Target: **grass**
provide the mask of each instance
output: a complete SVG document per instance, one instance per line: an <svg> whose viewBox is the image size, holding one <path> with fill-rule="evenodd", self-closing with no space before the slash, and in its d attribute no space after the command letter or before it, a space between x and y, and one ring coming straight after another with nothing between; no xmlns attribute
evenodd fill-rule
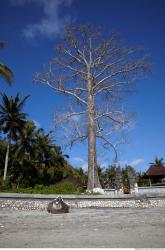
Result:
<svg viewBox="0 0 165 250"><path fill-rule="evenodd" d="M32 187L24 188L9 188L4 186L2 187L1 185L0 191L2 192L17 193L21 193L38 194L79 194L84 193L84 189L76 186L70 183L64 183L60 184L57 184L48 186L40 185L36 185L33 189Z"/></svg>

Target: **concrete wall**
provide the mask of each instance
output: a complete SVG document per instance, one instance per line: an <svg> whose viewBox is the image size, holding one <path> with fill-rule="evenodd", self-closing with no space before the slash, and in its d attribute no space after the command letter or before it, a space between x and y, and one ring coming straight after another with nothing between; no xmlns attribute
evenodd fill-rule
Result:
<svg viewBox="0 0 165 250"><path fill-rule="evenodd" d="M98 207L105 208L147 208L156 207L165 208L165 199L161 198L157 199L137 199L111 199L113 198L107 199L97 199L93 198L89 199L85 199L81 198L83 199L64 199L64 201L68 204L70 208L100 208ZM25 210L35 210L46 211L49 203L50 201L42 199L43 200L36 200L38 199L33 200L27 199L0 199L0 210L2 209Z"/></svg>
<svg viewBox="0 0 165 250"><path fill-rule="evenodd" d="M157 194L165 194L165 186L151 186L147 187L138 187L138 193L139 195L144 194L152 194L150 193ZM115 189L104 189L105 196L106 195L114 196L116 193Z"/></svg>
<svg viewBox="0 0 165 250"><path fill-rule="evenodd" d="M160 193L164 193L165 195L165 186L152 186L148 187L138 187L138 193L141 194L154 193L155 194Z"/></svg>
<svg viewBox="0 0 165 250"><path fill-rule="evenodd" d="M147 188L140 188L143 193L129 194L113 193L114 190L110 190L111 194L107 195L108 194L100 195L62 195L65 202L72 208L96 207L101 207L118 208L116 207L124 208L128 207L133 208L137 208L158 207L165 208L165 193L158 192L154 194L153 192L148 192L149 187ZM49 203L53 199L57 198L58 195L54 195L32 194L28 194L0 193L0 209L28 210L46 210ZM162 186L161 189L162 191Z"/></svg>
<svg viewBox="0 0 165 250"><path fill-rule="evenodd" d="M104 189L104 193L110 195L115 195L115 189Z"/></svg>

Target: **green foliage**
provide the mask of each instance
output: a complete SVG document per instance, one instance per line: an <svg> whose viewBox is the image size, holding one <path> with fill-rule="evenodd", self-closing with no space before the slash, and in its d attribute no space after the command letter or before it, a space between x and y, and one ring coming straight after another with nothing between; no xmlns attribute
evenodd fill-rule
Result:
<svg viewBox="0 0 165 250"><path fill-rule="evenodd" d="M13 74L10 68L5 65L2 63L0 63L0 76L10 85L12 84L13 80ZM5 42L1 41L0 42L0 49L5 47Z"/></svg>
<svg viewBox="0 0 165 250"><path fill-rule="evenodd" d="M122 168L121 172L122 176L123 183L124 187L129 187L129 185L127 173L126 168Z"/></svg>
<svg viewBox="0 0 165 250"><path fill-rule="evenodd" d="M22 109L25 103L25 102L29 96L27 96L21 101L18 93L14 99L12 96L9 98L4 94L2 94L2 104L0 104L0 125L4 133L7 134L9 139L17 140L21 132L22 127L24 127L25 121L27 115L26 114L22 112Z"/></svg>
<svg viewBox="0 0 165 250"><path fill-rule="evenodd" d="M0 191L3 191L10 190L12 187L11 181L9 177L6 178L5 183L4 181L1 176L0 181Z"/></svg>
<svg viewBox="0 0 165 250"><path fill-rule="evenodd" d="M117 184L118 186L120 181L120 185L125 187L129 187L128 174L128 168L134 171L134 169L130 166L126 166L126 167L119 170L118 168L117 172L118 170L118 173L116 173L116 167L112 165L111 165L106 168L107 169L101 169L98 165L98 172L101 183L103 188L116 188Z"/></svg>
<svg viewBox="0 0 165 250"><path fill-rule="evenodd" d="M163 167L164 166L164 162L163 158L160 158L160 159L157 157L155 157L155 161L149 164L152 165L159 167Z"/></svg>
<svg viewBox="0 0 165 250"><path fill-rule="evenodd" d="M26 188L14 188L16 187L11 188L10 186L0 186L0 191L3 192L12 192L19 193L44 194L79 194L84 192L84 189L82 188L77 187L70 183L63 183L61 184L57 184L53 185L45 186L41 184L42 185L35 185L35 186L33 189L32 187Z"/></svg>
<svg viewBox="0 0 165 250"><path fill-rule="evenodd" d="M4 165L6 152L7 144L5 141L6 140L0 140L0 176L4 175L3 174Z"/></svg>
<svg viewBox="0 0 165 250"><path fill-rule="evenodd" d="M2 94L2 104L0 104L0 127L4 134L7 134L8 141L8 145L6 153L5 165L4 174L4 179L5 181L7 172L8 164L8 158L10 150L10 147L12 140L16 141L20 135L23 127L26 122L26 114L21 112L26 100L29 96L27 96L21 101L19 97L19 95L18 93L14 99L12 96L9 98L4 94Z"/></svg>
<svg viewBox="0 0 165 250"><path fill-rule="evenodd" d="M105 169L104 169L99 166L98 167L98 173L101 184L103 188L114 188L114 182L115 170L115 166L111 165L109 166Z"/></svg>
<svg viewBox="0 0 165 250"><path fill-rule="evenodd" d="M54 144L54 139L51 132L46 134L42 128L38 129L35 125L33 121L25 120L26 114L21 112L24 104L28 96L21 101L18 94L15 98L11 97L8 98L4 93L2 96L2 104L0 104L0 130L2 137L0 137L0 181L1 189L13 190L13 192L19 192L19 190L25 190L29 192L33 192L32 189L36 192L42 191L41 187L43 184L44 192L55 192L53 186L68 176L72 176L78 180L85 182L87 178L82 169L76 169L69 165L65 158L70 157L67 155L63 155L61 147ZM10 151L8 163L8 169L7 178L5 184L2 180L6 151L9 140L10 142ZM64 189L64 192L76 192L77 188L74 189L68 186L68 191ZM61 186L54 188L60 191ZM5 136L7 133L7 139Z"/></svg>
<svg viewBox="0 0 165 250"><path fill-rule="evenodd" d="M145 179L141 177L142 178L139 178L138 182L137 182L139 187L141 187L150 186L150 182L149 179Z"/></svg>

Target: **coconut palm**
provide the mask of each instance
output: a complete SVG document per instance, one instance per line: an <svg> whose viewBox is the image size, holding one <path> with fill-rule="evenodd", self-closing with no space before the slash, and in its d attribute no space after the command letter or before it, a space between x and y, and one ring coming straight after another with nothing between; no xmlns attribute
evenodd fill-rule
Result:
<svg viewBox="0 0 165 250"><path fill-rule="evenodd" d="M3 174L4 164L5 158L6 150L7 144L6 146L6 141L2 139L0 139L0 178Z"/></svg>
<svg viewBox="0 0 165 250"><path fill-rule="evenodd" d="M24 125L23 129L21 131L21 136L18 138L17 143L16 151L15 156L22 159L26 157L25 156L29 158L29 159L34 156L35 152L34 151L34 147L36 143L36 127L33 121L27 121Z"/></svg>
<svg viewBox="0 0 165 250"><path fill-rule="evenodd" d="M4 174L4 178L2 179L6 180L7 170L8 165L9 151L10 145L12 140L16 140L21 132L21 130L23 127L26 121L26 114L24 113L22 113L22 109L25 103L25 102L29 96L26 96L21 102L18 93L14 99L12 96L9 98L4 94L2 94L2 103L0 106L0 126L2 126L3 130L4 133L7 134L8 143L7 148L5 162Z"/></svg>
<svg viewBox="0 0 165 250"><path fill-rule="evenodd" d="M154 165L155 166L160 167L164 166L163 158L158 159L158 157L156 157L154 162L150 163L150 165Z"/></svg>
<svg viewBox="0 0 165 250"><path fill-rule="evenodd" d="M13 81L13 74L10 68L9 68L4 64L1 62L0 63L0 76L4 78L9 85L11 85ZM4 48L5 44L4 42L0 41L0 48Z"/></svg>
<svg viewBox="0 0 165 250"><path fill-rule="evenodd" d="M54 150L53 140L49 132L47 135L42 128L41 128L36 131L36 146L35 150L39 165L40 164L44 164L46 166L50 166L54 165L54 164L56 160L56 156Z"/></svg>

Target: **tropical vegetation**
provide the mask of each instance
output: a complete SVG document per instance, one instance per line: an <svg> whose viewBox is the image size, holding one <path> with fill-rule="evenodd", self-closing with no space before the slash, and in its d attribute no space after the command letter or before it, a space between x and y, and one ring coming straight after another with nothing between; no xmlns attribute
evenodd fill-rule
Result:
<svg viewBox="0 0 165 250"><path fill-rule="evenodd" d="M13 74L10 68L4 64L5 63L0 62L0 76L5 79L6 82L10 85L12 84L13 80ZM4 48L5 44L5 42L1 41L0 42L0 49L3 48Z"/></svg>
<svg viewBox="0 0 165 250"><path fill-rule="evenodd" d="M21 112L25 102L28 97L27 95L22 101L20 101L19 94L13 99L12 95L9 99L5 94L2 94L2 103L0 106L0 124L2 131L3 129L4 134L7 134L7 148L5 160L4 179L5 181L6 177L8 164L9 154L10 145L12 140L18 141L17 140L18 138L21 133L21 130L26 122L25 117L26 119L26 114Z"/></svg>
<svg viewBox="0 0 165 250"><path fill-rule="evenodd" d="M160 158L160 159L157 157L156 156L154 162L151 162L150 165L153 165L159 167L163 167L165 165L164 162L163 158Z"/></svg>
<svg viewBox="0 0 165 250"><path fill-rule="evenodd" d="M1 190L16 190L29 188L39 192L39 190L42 192L57 192L54 190L60 190L59 186L55 186L69 175L73 176L78 180L87 178L86 177L82 169L76 169L69 165L67 161L68 155L63 155L61 147L55 144L52 132L47 133L41 128L37 128L34 122L27 119L27 115L22 110L26 101L29 96L27 96L21 100L18 93L15 97L8 97L4 94L1 94L2 102L0 105L0 157L0 172L1 184L0 186ZM76 192L77 188L74 188L68 185L68 192ZM67 184L63 185L64 192L66 193L65 189Z"/></svg>

